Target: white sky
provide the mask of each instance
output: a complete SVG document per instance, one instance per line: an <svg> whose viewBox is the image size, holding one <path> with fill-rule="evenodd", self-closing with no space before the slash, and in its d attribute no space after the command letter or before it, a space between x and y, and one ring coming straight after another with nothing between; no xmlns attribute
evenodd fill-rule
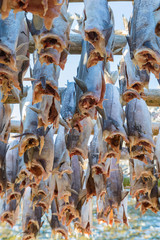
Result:
<svg viewBox="0 0 160 240"><path fill-rule="evenodd" d="M115 24L115 30L123 30L124 28L123 24L122 15L123 15L129 20L130 17L132 13L132 2L109 2L109 5L112 9L114 14ZM72 81L73 81L73 77L76 76L78 64L80 59L80 55L69 55L66 63L65 68L62 72L62 69L61 72L59 80L59 87L64 87L67 82L67 80ZM82 15L83 9L83 3L70 3L69 5L69 9L68 9L71 14L77 13L81 15ZM113 71L117 70L117 65L118 65L121 58L121 56L114 56L114 62L110 62L111 70ZM151 78L149 86L149 88L156 88L159 86L158 83L153 74L151 74ZM14 109L12 116L13 115L15 120L19 119L20 118L19 111L19 107L17 103ZM76 24L76 19L72 25L72 29L74 28ZM24 86L29 84L29 82L24 82ZM115 83L118 84L118 83L119 82ZM73 33L72 31L70 32Z"/></svg>

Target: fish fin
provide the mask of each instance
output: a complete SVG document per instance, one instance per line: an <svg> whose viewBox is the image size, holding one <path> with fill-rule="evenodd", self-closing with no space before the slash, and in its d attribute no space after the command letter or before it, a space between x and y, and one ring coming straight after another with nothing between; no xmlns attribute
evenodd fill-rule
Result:
<svg viewBox="0 0 160 240"><path fill-rule="evenodd" d="M78 195L78 192L73 189L69 188L66 189L66 190L77 195Z"/></svg>
<svg viewBox="0 0 160 240"><path fill-rule="evenodd" d="M125 190L121 192L121 200L123 200L128 194L130 192Z"/></svg>
<svg viewBox="0 0 160 240"><path fill-rule="evenodd" d="M44 136L40 136L40 145L39 154L40 156L44 145Z"/></svg>
<svg viewBox="0 0 160 240"><path fill-rule="evenodd" d="M76 83L83 92L87 92L87 87L84 81L81 80L76 77L74 77L74 79Z"/></svg>
<svg viewBox="0 0 160 240"><path fill-rule="evenodd" d="M34 107L29 107L31 110L38 114L42 113L41 112L41 110Z"/></svg>
<svg viewBox="0 0 160 240"><path fill-rule="evenodd" d="M78 201L81 201L84 197L86 200L87 193L87 189L82 189L79 194L78 197Z"/></svg>
<svg viewBox="0 0 160 240"><path fill-rule="evenodd" d="M59 120L59 124L60 124L64 127L69 130L70 129L68 125L63 118L60 117Z"/></svg>
<svg viewBox="0 0 160 240"><path fill-rule="evenodd" d="M41 30L44 24L44 19L42 18L38 15L33 14L33 18L32 22L33 20L33 24L36 30Z"/></svg>
<svg viewBox="0 0 160 240"><path fill-rule="evenodd" d="M19 147L20 143L17 144L10 148L8 149L10 150L17 149L15 148Z"/></svg>
<svg viewBox="0 0 160 240"><path fill-rule="evenodd" d="M109 219L109 225L112 226L113 224L113 209L110 210Z"/></svg>
<svg viewBox="0 0 160 240"><path fill-rule="evenodd" d="M123 23L125 30L129 33L128 25L129 27L128 23L129 25L129 23L127 19L124 15L122 15Z"/></svg>
<svg viewBox="0 0 160 240"><path fill-rule="evenodd" d="M16 61L29 61L29 58L23 55L20 55L16 56Z"/></svg>
<svg viewBox="0 0 160 240"><path fill-rule="evenodd" d="M96 109L100 115L101 115L103 119L106 119L106 117L104 109L99 107L100 106L96 106Z"/></svg>
<svg viewBox="0 0 160 240"><path fill-rule="evenodd" d="M24 43L22 43L16 48L16 52L17 52L26 45L30 44L27 42Z"/></svg>
<svg viewBox="0 0 160 240"><path fill-rule="evenodd" d="M111 73L111 77L113 84L115 84L118 78L118 71L114 71L112 72Z"/></svg>

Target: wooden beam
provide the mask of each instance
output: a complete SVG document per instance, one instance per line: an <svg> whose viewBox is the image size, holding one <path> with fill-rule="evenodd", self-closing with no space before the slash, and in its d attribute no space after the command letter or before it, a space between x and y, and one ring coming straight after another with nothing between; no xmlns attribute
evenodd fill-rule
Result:
<svg viewBox="0 0 160 240"><path fill-rule="evenodd" d="M14 133L19 133L20 131L20 121L18 120L13 120L12 118L11 123L11 132ZM160 122L152 122L152 131L153 135L158 135L160 126ZM123 153L121 157L125 159L126 159L126 156L128 159L127 153L128 155L128 150L124 150L126 151L123 151ZM93 132L92 133L93 135Z"/></svg>
<svg viewBox="0 0 160 240"><path fill-rule="evenodd" d="M144 90L144 96L143 98L146 102L148 106L152 106L152 107L156 106L160 106L160 89L151 89L149 90Z"/></svg>
<svg viewBox="0 0 160 240"><path fill-rule="evenodd" d="M146 102L148 106L150 106L155 107L160 106L160 89L151 89L147 90L144 90L144 94L143 98ZM10 103L14 104L19 103L12 95L9 95L8 98L5 103ZM22 98L27 96L27 93L28 87L24 87L23 95L21 92L20 95L20 99L22 99ZM58 89L60 90L59 91L60 95L63 94L63 90L66 88L63 87Z"/></svg>
<svg viewBox="0 0 160 240"><path fill-rule="evenodd" d="M79 34L70 34L70 41L73 42L73 43L70 48L70 54L81 54L82 44L81 45L82 41L82 36ZM122 47L123 49L126 45L127 41L125 36L124 35L116 34L115 35L114 47L113 51L118 50L116 49L120 49L120 51L116 52L115 56L116 55L121 55L122 53ZM30 53L33 53L35 49L35 44L33 39L31 37L29 45L29 49Z"/></svg>

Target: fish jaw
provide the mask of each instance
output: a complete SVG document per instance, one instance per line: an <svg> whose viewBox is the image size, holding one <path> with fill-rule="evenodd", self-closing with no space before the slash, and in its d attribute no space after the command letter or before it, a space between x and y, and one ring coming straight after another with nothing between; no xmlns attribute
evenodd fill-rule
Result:
<svg viewBox="0 0 160 240"><path fill-rule="evenodd" d="M21 139L19 149L19 156L23 156L24 152L29 149L33 147L39 146L39 140L37 136L33 134L29 134L25 136Z"/></svg>
<svg viewBox="0 0 160 240"><path fill-rule="evenodd" d="M61 54L55 49L49 48L47 49L42 49L40 53L39 62L40 60L41 64L46 63L48 65L52 63L56 65L59 65L60 59Z"/></svg>
<svg viewBox="0 0 160 240"><path fill-rule="evenodd" d="M9 225L13 228L13 227L15 224L15 220L12 212L8 211L5 211L1 216L1 220L2 222L6 222L10 224Z"/></svg>
<svg viewBox="0 0 160 240"><path fill-rule="evenodd" d="M140 69L144 69L148 71L153 73L157 79L159 79L160 69L160 54L158 52L151 50L153 49L147 48L143 48L141 49L136 51L134 54L135 63L138 63Z"/></svg>
<svg viewBox="0 0 160 240"><path fill-rule="evenodd" d="M141 97L141 96L136 90L132 89L127 89L123 94L123 100L128 103L130 101L135 98L136 98L140 99Z"/></svg>
<svg viewBox="0 0 160 240"><path fill-rule="evenodd" d="M18 78L18 74L9 67L3 64L0 64L0 85L3 85L3 81L8 82L8 84L7 84L10 89L12 88L11 85L12 84L19 90L21 90L19 85Z"/></svg>
<svg viewBox="0 0 160 240"><path fill-rule="evenodd" d="M17 202L20 202L21 196L20 192L12 192L7 198L7 203L8 205L10 201L15 199Z"/></svg>
<svg viewBox="0 0 160 240"><path fill-rule="evenodd" d="M46 81L46 87L47 88L43 89L41 82L37 82L34 86L33 95L33 99L32 104L34 104L42 101L42 96L45 95L49 95L54 96L59 102L60 98L60 97L57 91L57 87L52 85L53 84L49 81Z"/></svg>
<svg viewBox="0 0 160 240"><path fill-rule="evenodd" d="M65 49L67 47L64 41L58 36L51 33L49 33L42 35L40 38L40 45L44 46L43 47L43 49L51 48L55 49L59 52L62 52L64 48Z"/></svg>
<svg viewBox="0 0 160 240"><path fill-rule="evenodd" d="M84 93L82 97L80 99L79 104L79 108L83 110L83 109L87 110L85 109L89 109L95 106L97 106L100 100L96 95L94 92L86 92L88 93Z"/></svg>
<svg viewBox="0 0 160 240"><path fill-rule="evenodd" d="M6 46L2 44L0 44L0 63L4 64L10 67L13 71L17 71L16 62L16 57L10 49Z"/></svg>

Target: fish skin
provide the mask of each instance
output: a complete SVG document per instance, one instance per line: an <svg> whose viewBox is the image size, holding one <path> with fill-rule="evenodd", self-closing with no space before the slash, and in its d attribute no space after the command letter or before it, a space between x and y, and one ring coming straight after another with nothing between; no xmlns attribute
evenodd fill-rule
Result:
<svg viewBox="0 0 160 240"><path fill-rule="evenodd" d="M23 94L23 80L24 76L26 73L29 67L29 30L25 19L23 19L22 23L21 21L21 26L17 43L16 51L16 55L17 59L16 60L16 64L18 72L18 81L22 92ZM18 56L21 59L19 60L18 61ZM22 55L22 60L21 58ZM23 58L24 55L24 60Z"/></svg>
<svg viewBox="0 0 160 240"><path fill-rule="evenodd" d="M140 160L133 159L131 160L130 161L130 174L131 172L130 178L130 182L131 186L130 189L130 193L132 197L136 197L136 204L135 206L136 210L139 206L142 213L143 214L149 209L155 213L157 213L158 209L159 209L158 190L158 182L155 168L150 159L148 159L148 165L139 161Z"/></svg>
<svg viewBox="0 0 160 240"><path fill-rule="evenodd" d="M92 224L92 199L89 199L87 202L86 200L82 206L81 211L81 221L78 221L78 220L74 223L74 227L78 233L84 234L89 236L93 233L91 232Z"/></svg>
<svg viewBox="0 0 160 240"><path fill-rule="evenodd" d="M2 142L7 143L8 141L11 129L10 122L11 118L11 114L12 110L10 104L4 104L0 101L0 123L1 121L0 128L0 141L4 141ZM0 99L1 101L2 99L2 93L0 93Z"/></svg>
<svg viewBox="0 0 160 240"><path fill-rule="evenodd" d="M34 104L42 101L42 96L45 95L50 95L54 97L58 100L60 100L60 98L58 92L58 81L60 73L60 69L59 67L52 64L48 65L45 64L45 63L41 65L41 64L38 58L34 66L33 73L33 79L34 77L35 81L33 81L33 97L32 104ZM43 78L45 86L43 88L43 83L42 78Z"/></svg>
<svg viewBox="0 0 160 240"><path fill-rule="evenodd" d="M39 146L40 139L39 138L42 134L43 136L43 128L37 129L38 125L38 120L37 113L36 113L29 108L32 107L32 87L28 88L27 97L22 100L21 103L21 120L23 128L23 134L20 140L19 151L19 155L22 156L25 151L30 148L37 146ZM34 107L39 108L40 103L38 103L34 105ZM30 145L29 143L30 141Z"/></svg>
<svg viewBox="0 0 160 240"><path fill-rule="evenodd" d="M12 200L7 204L6 198L5 197L1 200L3 201L0 213L1 217L0 218L1 222L5 222L8 223L13 229L13 227L16 223L18 219L19 211L19 203L18 205L16 199Z"/></svg>
<svg viewBox="0 0 160 240"><path fill-rule="evenodd" d="M51 216L50 224L52 231L53 234L55 235L60 233L64 238L65 236L65 239L68 239L68 231L65 225L64 226L60 220L59 222L58 216L58 212L56 204L56 202L54 199L51 204L52 218Z"/></svg>
<svg viewBox="0 0 160 240"><path fill-rule="evenodd" d="M10 11L9 17L4 20L3 21L0 17L0 43L0 53L1 51L0 63L4 64L10 67L13 71L17 71L16 60L16 50L19 34L21 26L21 22L22 22L24 17L24 13L22 12L17 14L16 19L13 11ZM14 35L13 33L14 31Z"/></svg>
<svg viewBox="0 0 160 240"><path fill-rule="evenodd" d="M111 19L108 4L105 0L101 0L100 4L98 6L96 1L95 0L89 1L90 0L85 0L84 3L84 27L83 25L84 36L85 40L89 41L95 48L97 52L99 52L101 56L107 55L106 48L106 46L111 35L113 26L111 23Z"/></svg>
<svg viewBox="0 0 160 240"><path fill-rule="evenodd" d="M140 69L145 69L149 72L151 72L156 76L154 77L159 78L160 68L160 50L159 52L160 45L160 41L158 37L155 33L156 24L154 10L156 10L159 6L159 1L154 0L152 3L148 0L142 1L143 0L139 0L134 3L133 10L133 16L131 21L130 42L130 47L131 57L136 65L138 65Z"/></svg>
<svg viewBox="0 0 160 240"><path fill-rule="evenodd" d="M7 145L7 150L5 160L6 167L5 165L6 172L7 188L6 194L7 198L7 205L11 200L16 199L16 203L19 204L22 196L24 192L24 189L21 189L20 186L20 182L17 182L17 178L21 170L24 165L22 158L23 157L19 157L18 148L11 149L20 142L18 140L14 140Z"/></svg>
<svg viewBox="0 0 160 240"><path fill-rule="evenodd" d="M23 233L23 240L35 238L38 233L41 226L41 223L42 211L41 207L37 207L33 208L33 203L30 198L31 196L31 188L29 187L27 187L25 191L25 192L24 196L23 201L25 204L23 204L22 224Z"/></svg>
<svg viewBox="0 0 160 240"><path fill-rule="evenodd" d="M7 1L3 1L3 3L1 7L1 11L2 17L3 19L7 17L10 11L10 9L14 9L15 14L16 13L20 11L30 12L33 14L38 15L42 18L44 19L44 24L45 26L48 30L51 29L53 19L59 16L61 7L64 1L62 0L53 0L55 1L49 0L46 1L42 0L28 0L24 2L23 0L5 0Z"/></svg>
<svg viewBox="0 0 160 240"><path fill-rule="evenodd" d="M134 98L136 98L140 99L144 91L144 87L147 88L148 88L149 81L150 77L146 70L139 70L139 67L134 65L130 57L129 48L128 50L127 46L123 54L122 60L120 64L120 69L121 67L120 74L120 79L123 79L124 83L125 84L126 84L123 94L123 100L126 102L128 102ZM123 68L122 64L125 64L124 71ZM123 62L124 60L124 63Z"/></svg>
<svg viewBox="0 0 160 240"><path fill-rule="evenodd" d="M106 194L108 205L109 203L109 207L112 208L116 207L117 208L119 207L122 200L122 189L123 177L123 173L121 168L117 162L117 159L112 158L111 161L110 170L110 174L109 178L106 179L106 186L107 196Z"/></svg>
<svg viewBox="0 0 160 240"><path fill-rule="evenodd" d="M55 196L57 197L58 201L62 200L66 203L70 202L69 201L69 197L71 196L71 175L72 171L71 166L69 154L68 150L66 149L65 136L65 127L59 125L59 129L58 130L56 139L55 143L54 162L51 179L52 179L51 188L53 193L52 194L52 200Z"/></svg>
<svg viewBox="0 0 160 240"><path fill-rule="evenodd" d="M6 168L5 164L6 165L5 161L5 157L7 149L7 144L1 141L0 142L0 147L1 151L0 156L0 196L2 197L5 191L6 191L7 183L6 175L5 166Z"/></svg>
<svg viewBox="0 0 160 240"><path fill-rule="evenodd" d="M70 156L75 155L81 155L85 160L88 156L88 144L89 138L91 134L93 126L91 119L89 117L84 119L79 123L82 125L82 132L80 132L76 129L74 129L74 128L70 130L66 138L66 146L69 152Z"/></svg>
<svg viewBox="0 0 160 240"><path fill-rule="evenodd" d="M86 90L84 90L83 94L80 96L78 106L81 112L84 112L94 107L95 106L101 106L104 97L105 91L104 69L104 64L102 61L96 64L96 65L89 68L88 69L87 64L89 53L90 43L86 42L88 41L83 41L82 44L82 51L78 69L77 72L77 78L84 82L85 87L86 85Z"/></svg>
<svg viewBox="0 0 160 240"><path fill-rule="evenodd" d="M76 99L75 84L76 83L67 81L67 87L62 94L61 101L62 106L61 109L61 115L64 120L68 125L71 129L71 126L73 126L72 119L76 109Z"/></svg>
<svg viewBox="0 0 160 240"><path fill-rule="evenodd" d="M152 131L150 114L146 104L144 100L140 99L132 99L126 106L126 116L127 120L128 136L130 143L130 148L131 150L133 146L141 146L145 148L147 153L148 152L151 153L152 151L152 147L156 147L155 146L152 136Z"/></svg>
<svg viewBox="0 0 160 240"><path fill-rule="evenodd" d="M128 140L124 127L124 114L119 98L120 98L119 93L117 89L114 85L110 84L106 84L106 90L104 98L105 99L103 102L103 107L105 115L102 120L103 124L102 125L103 134L103 138L106 142L110 144L113 149L117 152L119 152L120 142L120 138L122 137L124 141L126 141L128 144Z"/></svg>
<svg viewBox="0 0 160 240"><path fill-rule="evenodd" d="M44 137L44 143L43 148L40 153L40 147L33 147L27 150L24 155L25 161L26 166L28 170L29 171L33 174L38 184L42 178L43 176L43 180L46 180L50 176L52 169L54 161L54 146L53 139L54 131L51 127L48 132Z"/></svg>

